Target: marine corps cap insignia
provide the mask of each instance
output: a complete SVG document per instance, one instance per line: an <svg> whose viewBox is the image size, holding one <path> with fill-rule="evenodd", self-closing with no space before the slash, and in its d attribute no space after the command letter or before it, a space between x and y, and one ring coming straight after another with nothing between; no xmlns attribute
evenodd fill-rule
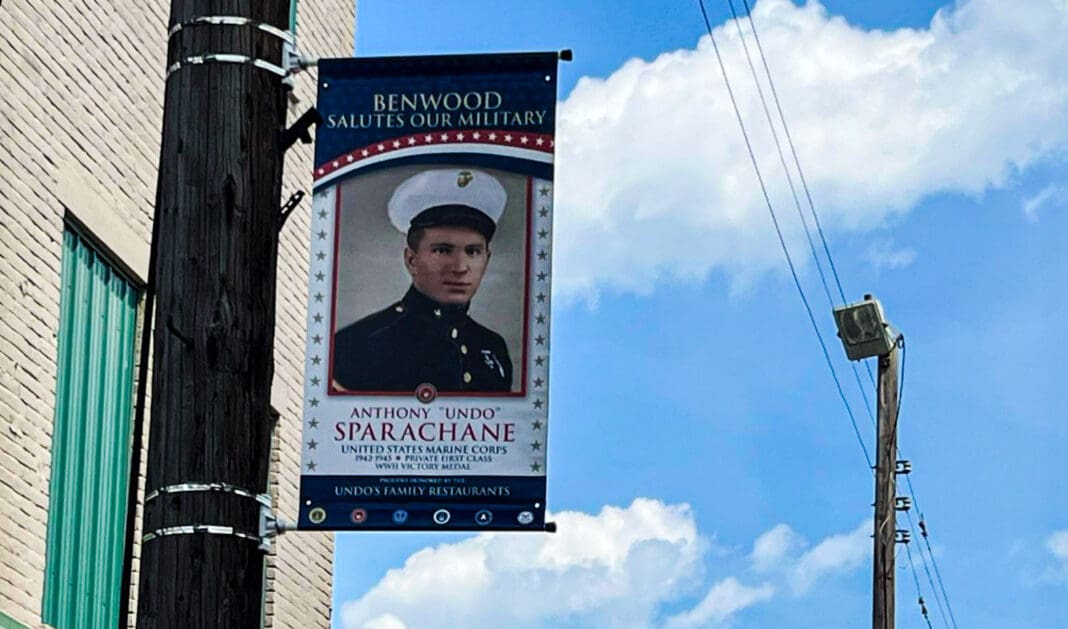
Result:
<svg viewBox="0 0 1068 629"><path fill-rule="evenodd" d="M493 176L485 172L471 168L436 168L418 172L398 184L386 206L387 214L394 227L404 235L415 229L442 226L459 226L471 228L483 234L488 243L492 238L507 203L507 193L503 185Z"/></svg>

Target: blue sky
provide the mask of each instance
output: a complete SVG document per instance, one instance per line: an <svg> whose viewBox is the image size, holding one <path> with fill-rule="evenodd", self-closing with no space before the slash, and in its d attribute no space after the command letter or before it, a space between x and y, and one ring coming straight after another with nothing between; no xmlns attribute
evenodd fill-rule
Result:
<svg viewBox="0 0 1068 629"><path fill-rule="evenodd" d="M366 1L359 4L356 49L362 55L574 49L575 61L561 66L548 505L562 528L555 536L338 534L334 588L335 627L513 626L518 627L858 627L869 623L871 477L774 236L695 2ZM1063 67L1068 7L1054 0L1029 2L1029 14L995 0L895 2L759 0L753 13L848 298L875 293L907 340L900 448L914 464L913 482L958 627L1045 629L1062 625L1068 612L1068 490L1063 454L1068 432L1056 392L1065 331L1068 185L1063 180L1068 142L1068 72ZM869 451L874 432L834 328L726 3L706 0L787 241ZM898 627L924 627L904 550L898 558ZM915 565L934 627L946 627L922 566ZM910 545L918 563L922 543Z"/></svg>

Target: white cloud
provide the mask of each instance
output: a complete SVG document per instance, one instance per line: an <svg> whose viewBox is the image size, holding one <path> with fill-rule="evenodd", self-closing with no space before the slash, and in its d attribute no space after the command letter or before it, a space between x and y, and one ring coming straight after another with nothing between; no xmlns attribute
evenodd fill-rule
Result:
<svg viewBox="0 0 1068 629"><path fill-rule="evenodd" d="M399 619L395 616L387 613L370 620L363 625L365 629L407 629L406 625Z"/></svg>
<svg viewBox="0 0 1068 629"><path fill-rule="evenodd" d="M1037 221L1039 217L1039 210L1049 205L1063 205L1068 202L1068 187L1052 184L1047 186L1034 195L1025 199L1022 204L1022 209L1027 219L1033 222Z"/></svg>
<svg viewBox="0 0 1068 629"><path fill-rule="evenodd" d="M1053 557L1055 561L1055 565L1049 568L1044 572L1043 579L1050 582L1063 582L1068 581L1068 530L1056 531L1048 537L1045 544L1047 549Z"/></svg>
<svg viewBox="0 0 1068 629"><path fill-rule="evenodd" d="M522 535L484 534L456 543L423 549L410 557L402 569L392 570L361 599L342 605L343 626L352 629L490 626L527 627L554 626L553 618L586 627L650 627L660 602L676 597L687 584L697 585L702 547L690 509L684 505L666 505L656 500L636 499L628 508L606 507L597 515L569 512L554 514L559 532L553 535ZM382 619L391 614L390 625Z"/></svg>
<svg viewBox="0 0 1068 629"><path fill-rule="evenodd" d="M724 626L745 609L771 600L783 588L800 597L822 577L851 570L864 562L857 559L853 533L828 537L805 553L806 542L787 525L779 525L757 538L750 559L754 568L774 564L759 584L745 584L736 575L717 579L691 608L664 618L667 604L677 609L680 601L701 591L709 543L697 531L694 515L687 505L671 505L641 497L625 508L606 506L596 515L573 512L553 514L559 532L553 535L483 534L455 543L422 549L408 558L402 568L391 570L364 597L341 605L341 622L346 629L418 629L429 627L657 627L673 629ZM719 553L714 561L730 559Z"/></svg>
<svg viewBox="0 0 1068 629"><path fill-rule="evenodd" d="M750 558L753 571L757 573L778 575L796 596L804 595L819 581L835 574L846 574L869 562L872 550L872 523L867 519L851 532L829 536L810 549L805 539L786 524L779 524L756 539Z"/></svg>
<svg viewBox="0 0 1068 629"><path fill-rule="evenodd" d="M1047 547L1057 560L1061 561L1068 570L1068 530L1055 532L1048 538L1046 543Z"/></svg>
<svg viewBox="0 0 1068 629"><path fill-rule="evenodd" d="M867 256L874 269L877 271L903 268L911 264L916 258L915 250L907 248L896 248L891 240L881 240L871 244L867 251Z"/></svg>
<svg viewBox="0 0 1068 629"><path fill-rule="evenodd" d="M1017 172L1068 146L1068 37L1068 4L1061 0L1034 0L1025 11L999 0L967 0L938 13L927 28L869 32L828 14L815 0L799 8L787 0L759 0L753 15L824 227L831 233L872 230L936 191L975 194L1009 183ZM565 298L595 299L600 290L648 293L663 279L698 280L717 268L739 282L783 266L777 244L707 35L695 48L666 53L651 61L631 60L606 79L583 78L559 109L557 286ZM715 29L740 106L795 258L803 262L807 249L733 22Z"/></svg>
<svg viewBox="0 0 1068 629"><path fill-rule="evenodd" d="M790 557L805 544L804 539L786 524L778 524L770 530L761 535L754 543L750 558L754 569L758 572L768 572L780 567Z"/></svg>
<svg viewBox="0 0 1068 629"><path fill-rule="evenodd" d="M769 584L753 587L743 585L735 578L729 577L714 585L696 607L668 619L666 627L670 629L679 629L691 627L706 627L724 623L738 612L757 603L763 602L772 598L775 592L774 588Z"/></svg>
<svg viewBox="0 0 1068 629"><path fill-rule="evenodd" d="M820 580L832 575L849 573L870 561L872 550L872 524L869 519L849 533L830 536L811 549L802 554L790 572L790 582L796 594L804 594Z"/></svg>

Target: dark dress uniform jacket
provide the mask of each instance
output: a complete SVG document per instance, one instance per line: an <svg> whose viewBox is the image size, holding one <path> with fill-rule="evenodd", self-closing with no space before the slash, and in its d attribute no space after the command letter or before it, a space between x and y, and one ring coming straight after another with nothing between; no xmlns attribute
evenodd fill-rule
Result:
<svg viewBox="0 0 1068 629"><path fill-rule="evenodd" d="M352 391L414 392L419 385L429 383L442 392L509 392L512 384L512 365L504 339L497 333L479 324L468 316L468 304L461 306L442 305L418 292L412 287L399 302L343 328L335 335L333 353L333 380L339 387Z"/></svg>

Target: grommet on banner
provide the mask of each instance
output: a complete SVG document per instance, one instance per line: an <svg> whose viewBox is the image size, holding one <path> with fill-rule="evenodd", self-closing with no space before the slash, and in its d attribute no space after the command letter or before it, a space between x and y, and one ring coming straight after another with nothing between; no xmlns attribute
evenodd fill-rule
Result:
<svg viewBox="0 0 1068 629"><path fill-rule="evenodd" d="M569 62L573 60L573 51L570 49L564 49L559 51L558 58L563 61Z"/></svg>
<svg viewBox="0 0 1068 629"><path fill-rule="evenodd" d="M557 533L557 523L549 521L551 522L545 522L544 527L545 532L550 533Z"/></svg>

